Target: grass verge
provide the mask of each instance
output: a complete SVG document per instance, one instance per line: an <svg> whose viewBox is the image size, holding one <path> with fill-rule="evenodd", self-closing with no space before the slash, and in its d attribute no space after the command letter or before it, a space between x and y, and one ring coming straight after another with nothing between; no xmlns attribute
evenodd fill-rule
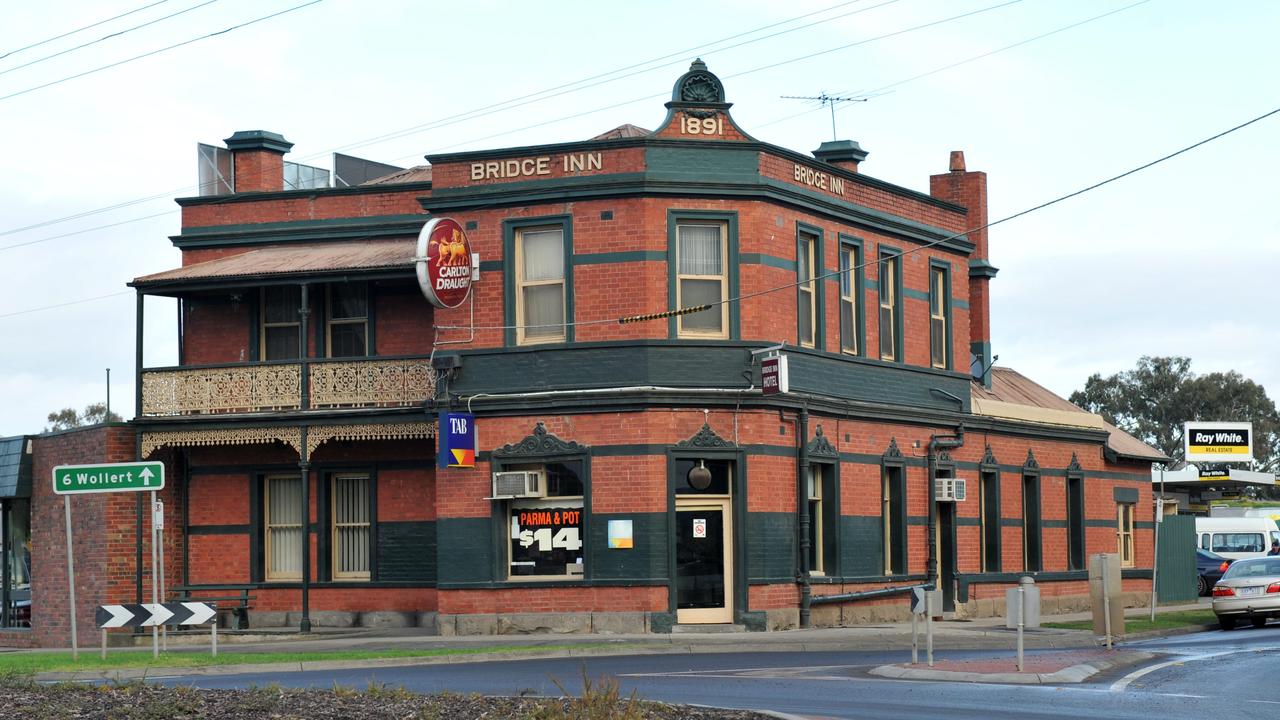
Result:
<svg viewBox="0 0 1280 720"><path fill-rule="evenodd" d="M96 649L81 651L79 660L73 660L70 652L25 652L0 654L0 676L23 677L49 672L90 672L120 669L162 667L168 668L201 667L246 664L298 663L313 661L343 661L473 655L496 653L532 653L550 650L578 650L608 647L619 648L617 644L593 643L537 647L525 646L494 646L479 648L451 648L437 649L304 652L221 652L213 658L206 649L163 653L153 659L150 650L110 649L106 659L102 659Z"/></svg>
<svg viewBox="0 0 1280 720"><path fill-rule="evenodd" d="M1148 615L1126 617L1125 630L1127 634L1139 633L1157 630L1171 629L1189 626L1208 625L1216 622L1216 617L1211 609L1201 609L1162 613L1157 612L1154 623ZM1043 622L1042 627L1073 630L1092 630L1093 626L1092 620L1068 622Z"/></svg>

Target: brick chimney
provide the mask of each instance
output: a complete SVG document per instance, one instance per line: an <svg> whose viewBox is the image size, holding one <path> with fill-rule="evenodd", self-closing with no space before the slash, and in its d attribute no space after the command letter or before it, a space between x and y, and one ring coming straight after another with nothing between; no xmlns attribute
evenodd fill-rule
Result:
<svg viewBox="0 0 1280 720"><path fill-rule="evenodd" d="M813 156L821 161L852 172L857 173L859 164L867 157L868 152L862 149L858 142L850 140L830 141L822 143L818 149L813 152Z"/></svg>
<svg viewBox="0 0 1280 720"><path fill-rule="evenodd" d="M964 151L951 151L950 156L949 173L930 176L930 194L934 197L966 207L969 211L966 219L967 237L976 246L969 262L969 315L971 366L972 375L977 378L980 372L984 387L991 387L990 367L993 361L990 326L990 280L996 276L998 269L989 263L988 238L987 178L985 173L966 171Z"/></svg>
<svg viewBox="0 0 1280 720"><path fill-rule="evenodd" d="M284 190L283 156L294 146L279 134L260 130L250 131L238 131L224 141L228 150L232 152L234 159L234 192L270 192Z"/></svg>

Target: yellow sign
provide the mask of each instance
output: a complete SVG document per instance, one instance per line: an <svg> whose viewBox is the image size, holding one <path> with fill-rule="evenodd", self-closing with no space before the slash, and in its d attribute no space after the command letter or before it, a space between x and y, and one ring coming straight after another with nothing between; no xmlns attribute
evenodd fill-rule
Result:
<svg viewBox="0 0 1280 720"><path fill-rule="evenodd" d="M1203 461L1212 462L1246 462L1252 460L1252 423L1215 423L1187 422L1184 427L1184 438L1185 460L1189 462Z"/></svg>

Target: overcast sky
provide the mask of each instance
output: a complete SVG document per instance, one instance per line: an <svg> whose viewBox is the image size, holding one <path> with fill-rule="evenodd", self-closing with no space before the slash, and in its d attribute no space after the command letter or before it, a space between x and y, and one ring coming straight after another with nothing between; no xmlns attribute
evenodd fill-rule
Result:
<svg viewBox="0 0 1280 720"><path fill-rule="evenodd" d="M217 144L237 130L274 130L296 144L286 159L328 167L334 149L396 165L420 164L426 153L582 140L627 122L653 130L662 119L673 81L700 55L723 81L738 124L761 140L807 153L832 136L829 110L782 95L857 94L871 99L838 107L837 133L869 150L864 173L927 193L929 175L946 171L949 151L965 150L969 169L989 173L990 217L996 221L1139 166L1280 107L1276 84L1280 3L1106 0L862 0L858 2L498 2L432 3L407 0L328 0L115 67L96 69L298 6L307 0L50 0L40 3L6 3L0 37L0 332L0 436L40 432L51 410L103 401L110 367L112 409L133 416L135 301L129 279L180 265L168 238L180 229L175 197L195 194L197 142ZM991 229L993 344L1000 364L1015 368L1065 397L1092 373L1127 370L1143 355L1189 355L1197 372L1236 370L1275 391L1280 385L1280 334L1272 328L1280 214L1275 213L1278 114L1149 170ZM175 312L170 302L154 298L146 304L146 366L176 363ZM66 37L25 47L150 4L154 6ZM510 101L536 93L540 100L512 107ZM487 108L449 125L437 121Z"/></svg>

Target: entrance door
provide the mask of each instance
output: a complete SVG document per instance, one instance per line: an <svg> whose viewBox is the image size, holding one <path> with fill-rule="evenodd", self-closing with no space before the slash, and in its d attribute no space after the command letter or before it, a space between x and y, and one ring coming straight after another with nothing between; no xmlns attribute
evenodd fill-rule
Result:
<svg viewBox="0 0 1280 720"><path fill-rule="evenodd" d="M731 507L728 499L689 498L676 500L676 599L678 623L732 623Z"/></svg>
<svg viewBox="0 0 1280 720"><path fill-rule="evenodd" d="M938 581L943 596L943 612L951 612L955 611L956 569L957 554L956 541L955 502L937 502L937 534L936 557L938 564Z"/></svg>

